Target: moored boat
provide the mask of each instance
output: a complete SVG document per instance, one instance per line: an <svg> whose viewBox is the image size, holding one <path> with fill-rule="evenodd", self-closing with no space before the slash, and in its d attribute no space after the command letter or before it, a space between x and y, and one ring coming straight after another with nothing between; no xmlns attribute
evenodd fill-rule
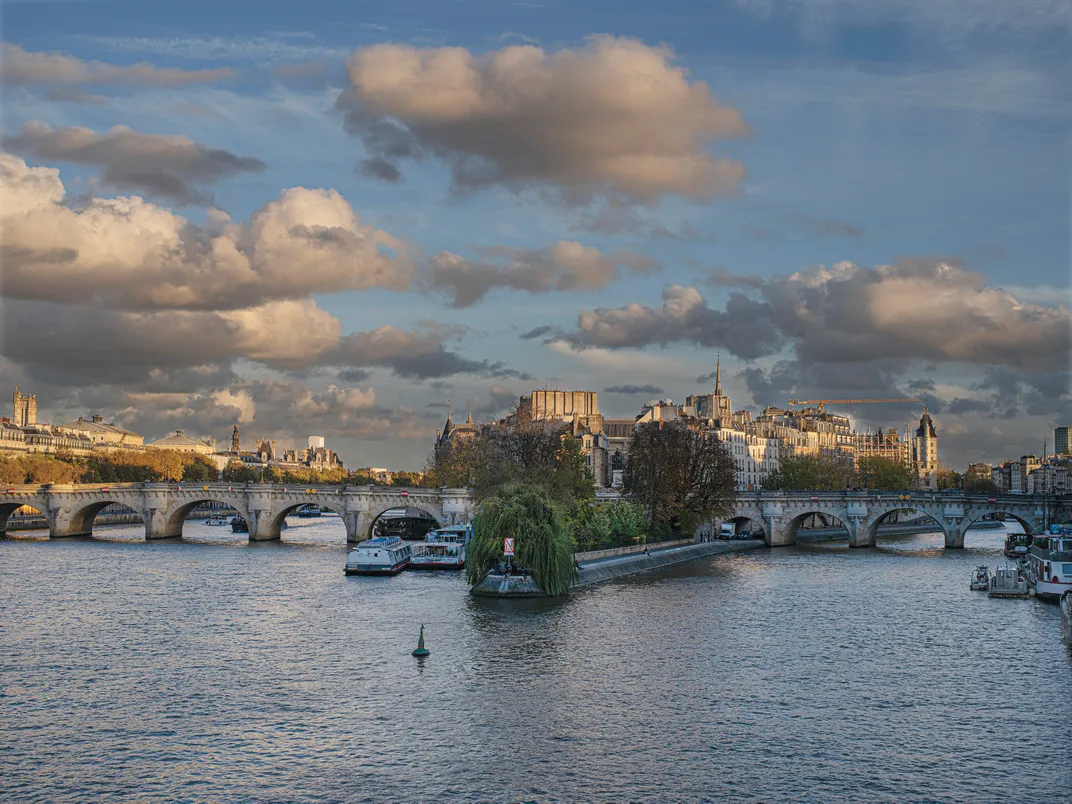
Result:
<svg viewBox="0 0 1072 804"><path fill-rule="evenodd" d="M205 524L209 526L225 526L230 524L230 518L221 514L214 514L206 519Z"/></svg>
<svg viewBox="0 0 1072 804"><path fill-rule="evenodd" d="M248 524L244 518L240 515L236 515L231 521L232 532L237 533L248 533L249 529Z"/></svg>
<svg viewBox="0 0 1072 804"><path fill-rule="evenodd" d="M297 515L300 518L313 518L322 516L322 512L319 506L314 504L310 504L304 506L298 510Z"/></svg>
<svg viewBox="0 0 1072 804"><path fill-rule="evenodd" d="M394 575L406 568L411 558L411 546L398 537L376 537L360 543L349 552L345 569L345 575Z"/></svg>
<svg viewBox="0 0 1072 804"><path fill-rule="evenodd" d="M1006 565L1002 567L998 567L992 575L988 592L988 597L995 598L1025 598L1030 596L1027 581L1018 567Z"/></svg>
<svg viewBox="0 0 1072 804"><path fill-rule="evenodd" d="M974 571L970 583L970 590L975 591L988 591L990 586L991 577L991 573L988 566L978 566Z"/></svg>
<svg viewBox="0 0 1072 804"><path fill-rule="evenodd" d="M1027 556L1031 545L1032 539L1031 535L1027 533L1012 533L1007 535L1004 545L1003 552L1007 558L1022 558Z"/></svg>
<svg viewBox="0 0 1072 804"><path fill-rule="evenodd" d="M413 545L411 559L409 565L409 569L449 569L456 570L464 568L466 546L470 537L471 526L464 525L442 527L436 530L429 531L424 540Z"/></svg>
<svg viewBox="0 0 1072 804"><path fill-rule="evenodd" d="M1072 525L1051 525L1048 532L1034 536L1027 560L1027 577L1037 596L1045 600L1058 601L1066 591L1072 590Z"/></svg>

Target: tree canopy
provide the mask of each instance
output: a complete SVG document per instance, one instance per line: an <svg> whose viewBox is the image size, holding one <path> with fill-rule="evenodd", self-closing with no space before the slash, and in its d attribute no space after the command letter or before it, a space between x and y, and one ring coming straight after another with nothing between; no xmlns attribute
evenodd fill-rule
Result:
<svg viewBox="0 0 1072 804"><path fill-rule="evenodd" d="M783 457L780 471L771 473L763 483L763 490L836 490L848 488L863 488L883 490L911 489L918 483L918 474L914 466L908 466L896 460L880 456L865 456L858 459L855 467L850 456L808 455Z"/></svg>
<svg viewBox="0 0 1072 804"><path fill-rule="evenodd" d="M515 538L515 565L530 571L535 582L550 596L566 595L575 576L575 569L572 556L573 550L562 507L552 499L547 489L532 484L515 482L500 486L487 496L473 522L473 535L466 552L466 573L470 584L479 583L489 571L504 562L503 539L509 537Z"/></svg>
<svg viewBox="0 0 1072 804"><path fill-rule="evenodd" d="M645 508L653 525L689 532L702 524L733 512L735 501L735 465L729 449L712 434L689 426L682 421L646 423L636 428L631 439L629 453L624 465L623 482L625 494Z"/></svg>
<svg viewBox="0 0 1072 804"><path fill-rule="evenodd" d="M556 500L572 500L591 499L594 494L594 479L585 461L580 440L572 436L568 425L555 421L519 419L515 422L493 427L486 427L476 437L449 441L434 452L432 470L438 484L456 487L471 487L477 500L488 498L504 486L519 482L541 486Z"/></svg>

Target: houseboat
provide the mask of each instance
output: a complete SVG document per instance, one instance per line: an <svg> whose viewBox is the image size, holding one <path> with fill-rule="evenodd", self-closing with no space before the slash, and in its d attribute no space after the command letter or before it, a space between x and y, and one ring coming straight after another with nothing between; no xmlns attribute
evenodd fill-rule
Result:
<svg viewBox="0 0 1072 804"><path fill-rule="evenodd" d="M345 569L345 575L394 575L405 569L411 559L411 546L398 537L377 537L361 542L349 552Z"/></svg>
<svg viewBox="0 0 1072 804"><path fill-rule="evenodd" d="M1028 580L1033 587L1037 596L1043 599L1054 601L1059 600L1065 591L1072 590L1072 525L1051 525L1046 533L1034 535L1026 563Z"/></svg>
<svg viewBox="0 0 1072 804"><path fill-rule="evenodd" d="M319 506L314 504L308 504L298 510L297 515L300 518L313 518L322 516L322 512Z"/></svg>
<svg viewBox="0 0 1072 804"><path fill-rule="evenodd" d="M214 514L206 519L205 524L209 526L224 526L230 524L230 518L222 514Z"/></svg>
<svg viewBox="0 0 1072 804"><path fill-rule="evenodd" d="M240 515L236 515L231 521L232 533L248 533L249 529L247 521Z"/></svg>
<svg viewBox="0 0 1072 804"><path fill-rule="evenodd" d="M472 533L470 524L444 527L436 530L429 531L424 540L413 545L412 557L409 565L409 569L441 569L458 570L464 568L466 546Z"/></svg>

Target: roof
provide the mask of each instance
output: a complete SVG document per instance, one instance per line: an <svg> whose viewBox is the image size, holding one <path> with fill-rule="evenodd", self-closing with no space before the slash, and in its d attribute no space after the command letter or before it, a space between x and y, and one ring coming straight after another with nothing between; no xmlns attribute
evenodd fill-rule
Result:
<svg viewBox="0 0 1072 804"><path fill-rule="evenodd" d="M79 417L77 421L63 424L62 428L92 432L109 433L123 435L138 435L134 432L118 426L114 423L106 423L102 421L89 420Z"/></svg>
<svg viewBox="0 0 1072 804"><path fill-rule="evenodd" d="M937 438L937 434L932 420L926 409L920 420L920 424L915 433L917 437L922 437Z"/></svg>
<svg viewBox="0 0 1072 804"><path fill-rule="evenodd" d="M183 430L179 430L172 434L153 442L148 446L161 447L189 447L194 446L211 448L211 444L204 441L196 439L186 436Z"/></svg>

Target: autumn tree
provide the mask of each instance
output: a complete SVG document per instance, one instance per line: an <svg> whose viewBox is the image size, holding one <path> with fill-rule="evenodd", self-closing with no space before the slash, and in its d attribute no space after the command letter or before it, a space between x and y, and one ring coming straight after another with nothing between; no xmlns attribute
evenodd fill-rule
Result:
<svg viewBox="0 0 1072 804"><path fill-rule="evenodd" d="M625 493L646 510L653 524L678 531L691 532L701 524L727 515L735 509L735 464L729 449L712 433L692 427L681 421L647 423L636 428L631 439L628 457L624 466L623 481Z"/></svg>

